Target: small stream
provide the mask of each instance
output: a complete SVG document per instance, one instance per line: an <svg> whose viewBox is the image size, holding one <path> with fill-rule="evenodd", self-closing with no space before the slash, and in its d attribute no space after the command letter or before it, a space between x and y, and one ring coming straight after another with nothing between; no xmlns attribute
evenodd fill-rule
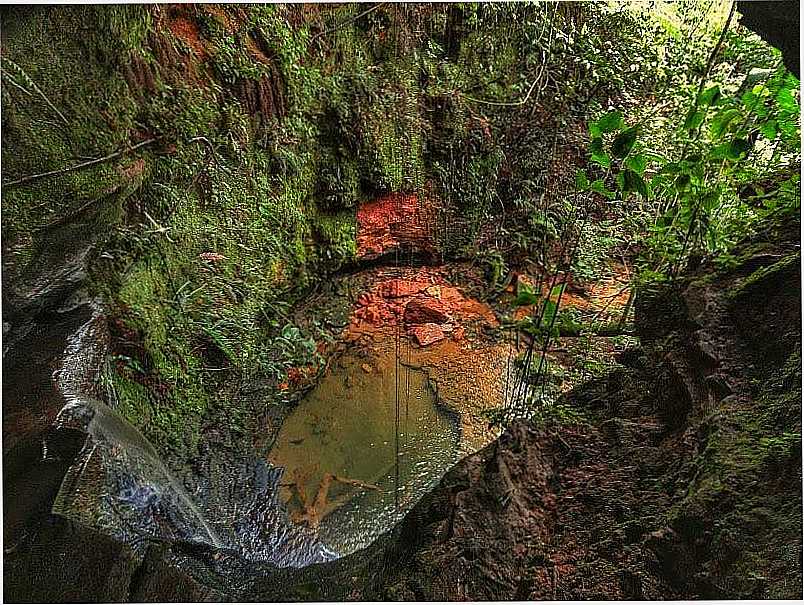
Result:
<svg viewBox="0 0 804 605"><path fill-rule="evenodd" d="M460 431L456 415L439 405L424 373L398 363L392 349L376 351L366 358L347 352L335 361L325 376L285 421L269 457L271 463L284 469L281 485L281 498L286 504L292 520L317 530L319 539L331 550L343 556L366 546L394 525L441 477L457 460ZM394 439L399 401L398 445ZM396 457L399 461L398 470L393 462Z"/></svg>

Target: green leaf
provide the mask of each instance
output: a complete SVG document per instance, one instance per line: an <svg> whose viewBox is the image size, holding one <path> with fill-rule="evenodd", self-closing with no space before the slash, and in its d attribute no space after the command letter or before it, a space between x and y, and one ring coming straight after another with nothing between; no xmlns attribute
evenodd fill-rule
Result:
<svg viewBox="0 0 804 605"><path fill-rule="evenodd" d="M709 106L717 102L720 98L721 94L719 86L716 85L709 88L702 92L698 98L698 105Z"/></svg>
<svg viewBox="0 0 804 605"><path fill-rule="evenodd" d="M778 131L776 120L771 120L761 125L760 129L762 134L768 139L772 141L777 137Z"/></svg>
<svg viewBox="0 0 804 605"><path fill-rule="evenodd" d="M710 124L710 133L713 138L719 138L725 133L729 126L734 120L742 115L739 110L732 108L720 112L715 116Z"/></svg>
<svg viewBox="0 0 804 605"><path fill-rule="evenodd" d="M675 187L679 192L683 191L689 187L690 183L690 176L687 174L680 174L675 180Z"/></svg>
<svg viewBox="0 0 804 605"><path fill-rule="evenodd" d="M759 96L755 93L751 91L747 91L740 98L742 103L746 108L751 109L754 105L758 104L760 100Z"/></svg>
<svg viewBox="0 0 804 605"><path fill-rule="evenodd" d="M565 287L565 284L562 283L555 286L551 289L550 297L552 298L554 297L556 298L562 295Z"/></svg>
<svg viewBox="0 0 804 605"><path fill-rule="evenodd" d="M556 314L557 310L557 305L551 299L546 299L544 302L544 311L542 315L542 326L549 326Z"/></svg>
<svg viewBox="0 0 804 605"><path fill-rule="evenodd" d="M618 130L623 127L623 117L621 112L617 111L611 111L600 118L597 123L601 132L608 133Z"/></svg>
<svg viewBox="0 0 804 605"><path fill-rule="evenodd" d="M595 154L593 153L590 160L597 163L601 166L605 168L610 168L610 157L606 153Z"/></svg>
<svg viewBox="0 0 804 605"><path fill-rule="evenodd" d="M598 179L590 184L589 189L592 191L603 195L609 199L613 199L616 195L615 193L607 189L602 179Z"/></svg>
<svg viewBox="0 0 804 605"><path fill-rule="evenodd" d="M720 189L716 189L706 193L703 197L701 201L703 209L708 213L715 209L720 199L721 195Z"/></svg>
<svg viewBox="0 0 804 605"><path fill-rule="evenodd" d="M702 123L706 115L704 111L698 110L691 108L686 117L683 127L684 130L696 130Z"/></svg>
<svg viewBox="0 0 804 605"><path fill-rule="evenodd" d="M517 295L513 304L516 306L526 306L535 304L539 301L539 297L534 293L533 288L526 284L521 282L517 289Z"/></svg>
<svg viewBox="0 0 804 605"><path fill-rule="evenodd" d="M623 158L627 156L633 148L636 142L638 130L637 127L631 127L619 133L612 143L611 148L612 154L619 158Z"/></svg>
<svg viewBox="0 0 804 605"><path fill-rule="evenodd" d="M667 177L662 174L656 174L651 180L649 184L649 191L655 190L658 188L663 186L668 181Z"/></svg>
<svg viewBox="0 0 804 605"><path fill-rule="evenodd" d="M755 86L754 89L743 94L741 98L743 105L751 112L761 117L766 117L768 110L760 93L767 92L767 88L760 86Z"/></svg>
<svg viewBox="0 0 804 605"><path fill-rule="evenodd" d="M520 290L517 295L515 299L513 304L516 306L527 306L535 304L540 300L533 292L522 290Z"/></svg>
<svg viewBox="0 0 804 605"><path fill-rule="evenodd" d="M779 107L790 112L796 113L800 110L798 104L790 89L783 88L779 90L776 96L776 101Z"/></svg>
<svg viewBox="0 0 804 605"><path fill-rule="evenodd" d="M711 157L717 159L724 159L732 161L739 160L743 154L749 151L751 147L750 143L745 138L736 138L731 141L722 144L715 147L710 154Z"/></svg>
<svg viewBox="0 0 804 605"><path fill-rule="evenodd" d="M780 131L782 132L787 139L798 141L799 139L799 130L798 126L794 121L790 120L782 120L777 123Z"/></svg>
<svg viewBox="0 0 804 605"><path fill-rule="evenodd" d="M625 162L626 166L641 176L643 174L646 168L647 164L647 160L645 156L641 154L635 154L628 157Z"/></svg>
<svg viewBox="0 0 804 605"><path fill-rule="evenodd" d="M575 183L576 189L581 190L587 190L589 183L588 178L585 170L581 169L576 172L575 179Z"/></svg>
<svg viewBox="0 0 804 605"><path fill-rule="evenodd" d="M632 191L637 193L646 198L648 197L647 187L641 176L632 170L627 170L623 172L623 191L626 192Z"/></svg>

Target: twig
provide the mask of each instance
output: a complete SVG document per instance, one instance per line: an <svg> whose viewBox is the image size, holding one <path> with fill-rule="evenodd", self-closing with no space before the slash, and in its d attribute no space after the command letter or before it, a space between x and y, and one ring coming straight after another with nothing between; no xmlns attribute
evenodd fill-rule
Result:
<svg viewBox="0 0 804 605"><path fill-rule="evenodd" d="M69 123L65 116L58 110L44 93L20 66L5 57L4 58L9 64L22 75L26 83L30 85L34 90L44 101L51 110L61 119L65 126L69 126ZM9 80L13 81L17 84L14 79L7 71L3 70Z"/></svg>
<svg viewBox="0 0 804 605"><path fill-rule="evenodd" d="M343 22L339 24L333 28L319 33L315 35L309 40L308 44L312 43L312 42L320 37L330 34L347 25L372 12L384 4L386 2L381 2L376 5Z"/></svg>
<svg viewBox="0 0 804 605"><path fill-rule="evenodd" d="M103 157L84 162L64 168L43 173L29 175L16 180L5 183L2 186L6 188L26 184L49 177L63 174L80 170L109 161L132 152L138 149L150 145L159 139L152 138L125 149L113 153Z"/></svg>
<svg viewBox="0 0 804 605"><path fill-rule="evenodd" d="M537 77L531 85L525 97L519 101L513 102L501 102L487 101L474 98L459 92L458 94L462 97L470 101L495 106L520 106L526 104L530 97L536 85L542 77L544 69L542 65L542 69Z"/></svg>

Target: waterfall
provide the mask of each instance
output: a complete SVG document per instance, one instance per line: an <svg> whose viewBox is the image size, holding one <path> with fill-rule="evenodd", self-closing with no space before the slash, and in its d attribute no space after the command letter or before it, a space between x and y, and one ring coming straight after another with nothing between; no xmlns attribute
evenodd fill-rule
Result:
<svg viewBox="0 0 804 605"><path fill-rule="evenodd" d="M88 435L85 446L67 472L53 506L54 513L70 518L129 543L149 539L205 543L212 547L234 550L247 559L266 562L282 567L296 567L334 559L336 555L320 543L315 534L290 523L277 496L281 469L270 468L264 460L252 459L234 467L212 458L210 465L222 472L211 472L199 481L208 486L204 493L191 493L168 466L150 441L113 407L116 403L112 396L106 404L97 380L105 366L108 349L108 334L103 314L95 307L92 317L69 337L60 369L53 375L66 403L54 423L55 429L79 429Z"/></svg>

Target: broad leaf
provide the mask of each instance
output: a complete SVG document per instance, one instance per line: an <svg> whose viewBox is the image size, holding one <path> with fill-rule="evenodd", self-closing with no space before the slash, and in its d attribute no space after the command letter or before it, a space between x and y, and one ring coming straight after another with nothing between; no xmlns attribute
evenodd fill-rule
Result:
<svg viewBox="0 0 804 605"><path fill-rule="evenodd" d="M721 196L721 192L719 188L714 190L707 192L703 197L701 201L703 209L708 213L715 209L719 201Z"/></svg>
<svg viewBox="0 0 804 605"><path fill-rule="evenodd" d="M533 292L532 288L522 283L518 288L517 295L514 301L514 306L526 306L535 304L539 301L539 297Z"/></svg>
<svg viewBox="0 0 804 605"><path fill-rule="evenodd" d="M631 127L619 133L612 143L611 147L611 151L614 156L621 158L626 157L632 150L636 142L638 130L637 127Z"/></svg>
<svg viewBox="0 0 804 605"><path fill-rule="evenodd" d="M798 104L790 89L783 88L779 90L776 96L776 101L780 108L794 113L798 112L799 108Z"/></svg>
<svg viewBox="0 0 804 605"><path fill-rule="evenodd" d="M575 179L575 183L576 189L583 191L587 189L589 184L588 178L585 170L581 169L576 172Z"/></svg>
<svg viewBox="0 0 804 605"><path fill-rule="evenodd" d="M721 95L719 86L715 85L703 91L699 97L698 100L699 105L706 106L710 106L716 103L720 99Z"/></svg>
<svg viewBox="0 0 804 605"><path fill-rule="evenodd" d="M613 199L616 195L615 193L607 189L602 179L598 179L590 184L589 189L592 191L603 195L609 199Z"/></svg>
<svg viewBox="0 0 804 605"><path fill-rule="evenodd" d="M641 154L635 154L628 157L625 162L626 166L641 176L643 174L647 165L647 160L645 156Z"/></svg>
<svg viewBox="0 0 804 605"><path fill-rule="evenodd" d="M600 118L597 123L601 132L608 133L618 130L623 127L623 117L621 112L617 111L611 111Z"/></svg>
<svg viewBox="0 0 804 605"><path fill-rule="evenodd" d="M696 130L702 123L706 115L705 111L697 110L693 107L688 113L683 126L683 130Z"/></svg>
<svg viewBox="0 0 804 605"><path fill-rule="evenodd" d="M776 120L771 120L761 125L760 129L763 135L764 136L771 141L775 140L778 133L778 130Z"/></svg>
<svg viewBox="0 0 804 605"><path fill-rule="evenodd" d="M555 297L556 299L563 294L564 289L566 285L562 283L555 286L551 289L550 297L553 298Z"/></svg>
<svg viewBox="0 0 804 605"><path fill-rule="evenodd" d="M743 138L737 138L717 146L711 152L710 156L715 159L723 159L731 161L739 160L743 154L749 150L751 146L749 142Z"/></svg>
<svg viewBox="0 0 804 605"><path fill-rule="evenodd" d="M641 176L632 170L627 170L623 172L623 192L635 192L646 198L648 197L648 193L646 185Z"/></svg>
<svg viewBox="0 0 804 605"><path fill-rule="evenodd" d="M742 115L739 110L733 108L722 111L715 116L710 124L710 133L713 138L719 138L725 133L733 121Z"/></svg>
<svg viewBox="0 0 804 605"><path fill-rule="evenodd" d="M597 154L593 153L591 157L591 161L595 162L605 168L609 168L611 163L610 158L607 154L603 153Z"/></svg>

